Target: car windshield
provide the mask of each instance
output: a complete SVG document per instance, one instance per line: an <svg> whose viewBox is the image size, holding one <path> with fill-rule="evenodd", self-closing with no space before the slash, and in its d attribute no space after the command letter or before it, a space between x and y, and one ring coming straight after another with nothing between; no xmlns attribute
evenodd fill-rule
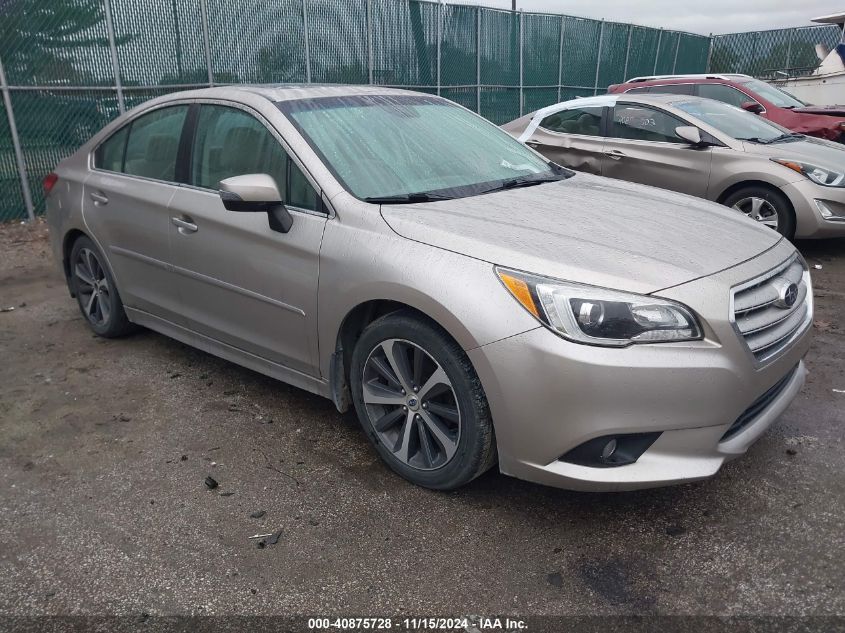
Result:
<svg viewBox="0 0 845 633"><path fill-rule="evenodd" d="M754 114L747 112L736 107L718 101L707 99L696 99L696 100L673 102L673 106L717 129L723 133L738 140L744 140L762 143L791 139L791 135L783 129Z"/></svg>
<svg viewBox="0 0 845 633"><path fill-rule="evenodd" d="M277 104L348 191L362 200L385 202L413 202L469 196L514 186L525 186L568 177L571 173L546 161L494 125L444 99L419 95L361 95L284 101Z"/></svg>
<svg viewBox="0 0 845 633"><path fill-rule="evenodd" d="M767 100L777 107L788 108L795 108L804 107L806 104L793 96L782 90L763 81L755 79L749 79L738 81L744 86L762 98Z"/></svg>

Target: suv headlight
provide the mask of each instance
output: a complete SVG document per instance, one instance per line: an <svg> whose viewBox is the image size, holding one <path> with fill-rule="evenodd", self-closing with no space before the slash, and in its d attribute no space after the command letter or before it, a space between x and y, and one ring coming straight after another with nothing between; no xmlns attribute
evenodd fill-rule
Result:
<svg viewBox="0 0 845 633"><path fill-rule="evenodd" d="M697 340L702 338L702 330L691 310L681 304L663 299L541 277L496 266L496 272L504 285L519 303L544 325L564 338L577 343L605 346L622 347L632 344Z"/></svg>
<svg viewBox="0 0 845 633"><path fill-rule="evenodd" d="M772 161L789 168L803 175L812 181L823 186L840 187L845 187L845 174L840 171L819 166L801 161L797 161L777 158L771 158Z"/></svg>

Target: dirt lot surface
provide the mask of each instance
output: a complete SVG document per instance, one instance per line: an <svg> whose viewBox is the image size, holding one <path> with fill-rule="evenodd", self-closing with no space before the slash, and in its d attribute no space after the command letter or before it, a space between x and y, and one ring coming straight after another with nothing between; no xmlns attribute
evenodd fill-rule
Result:
<svg viewBox="0 0 845 633"><path fill-rule="evenodd" d="M813 269L817 303L814 344L808 356L809 382L781 420L742 458L726 466L715 479L698 484L634 493L600 494L572 493L525 483L491 472L457 493L434 493L408 485L381 465L352 416L340 416L329 402L146 331L113 342L91 336L51 259L44 225L0 227L0 309L0 342L0 615L65 614L479 614L705 613L710 614L845 614L845 445L845 240L799 244ZM282 531L277 544L260 549L249 536ZM214 491L203 485L209 475L220 483Z"/></svg>

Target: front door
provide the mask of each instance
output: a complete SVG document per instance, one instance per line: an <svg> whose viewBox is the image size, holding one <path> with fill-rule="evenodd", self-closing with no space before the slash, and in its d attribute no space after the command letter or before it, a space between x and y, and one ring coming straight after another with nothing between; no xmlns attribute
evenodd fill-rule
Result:
<svg viewBox="0 0 845 633"><path fill-rule="evenodd" d="M605 144L602 162L602 175L628 181L654 186L701 197L706 195L710 176L712 152L710 147L700 148L694 147L674 133L676 127L689 124L659 109L644 105L617 103L613 111Z"/></svg>
<svg viewBox="0 0 845 633"><path fill-rule="evenodd" d="M179 189L170 203L174 269L190 329L228 345L311 375L317 374L316 312L319 251L327 215L321 211L319 193L284 149L274 132L252 112L229 106L203 104L199 106L187 185ZM219 181L231 176L265 172L273 177L294 220L291 230L285 234L270 229L267 213L226 211L217 193Z"/></svg>
<svg viewBox="0 0 845 633"><path fill-rule="evenodd" d="M170 264L170 219L168 205L179 188L175 183L178 147L188 109L188 105L176 105L157 109L141 115L106 139L95 151L94 168L84 184L83 216L94 237L104 249L111 266L124 304L182 325L179 295L174 286Z"/></svg>

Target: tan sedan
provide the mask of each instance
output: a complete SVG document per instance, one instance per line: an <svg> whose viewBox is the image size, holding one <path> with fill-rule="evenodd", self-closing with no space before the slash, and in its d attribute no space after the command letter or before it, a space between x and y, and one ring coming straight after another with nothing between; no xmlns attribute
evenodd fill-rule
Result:
<svg viewBox="0 0 845 633"><path fill-rule="evenodd" d="M845 145L793 133L775 124L722 102L685 95L636 95L624 94L578 99L549 106L502 126L506 131L561 165L590 173L660 187L712 200L733 207L789 237L810 238L845 236Z"/></svg>

